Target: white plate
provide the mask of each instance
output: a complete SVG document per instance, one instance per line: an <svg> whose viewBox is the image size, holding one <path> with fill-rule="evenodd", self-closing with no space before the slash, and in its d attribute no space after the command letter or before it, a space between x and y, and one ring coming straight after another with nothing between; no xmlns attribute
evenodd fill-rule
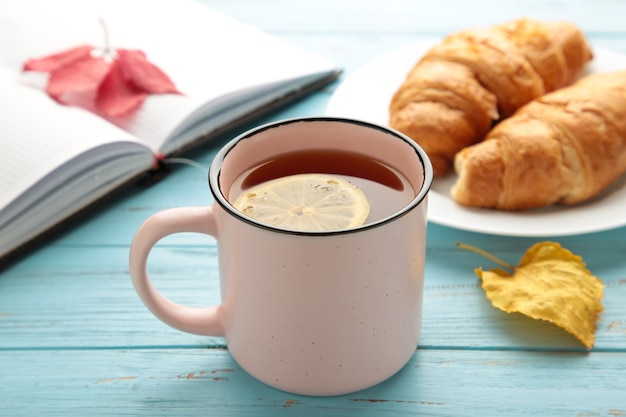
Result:
<svg viewBox="0 0 626 417"><path fill-rule="evenodd" d="M436 223L465 230L499 235L522 236L561 236L588 233L610 229L626 225L626 176L623 176L600 196L584 204L572 207L556 206L535 210L520 212L509 212L461 207L449 195L449 190L455 179L454 175L435 180L429 198L429 220ZM392 95L401 84L410 69L435 41L431 41L409 46L382 56L354 71L336 90L329 102L326 111L327 115L359 119L383 125L388 124L388 105ZM626 69L626 55L599 48L594 48L594 58L585 72L606 72Z"/></svg>

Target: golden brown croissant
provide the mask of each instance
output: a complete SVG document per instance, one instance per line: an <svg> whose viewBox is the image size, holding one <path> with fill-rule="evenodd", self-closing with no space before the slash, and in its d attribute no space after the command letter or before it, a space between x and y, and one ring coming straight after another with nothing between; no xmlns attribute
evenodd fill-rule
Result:
<svg viewBox="0 0 626 417"><path fill-rule="evenodd" d="M456 153L463 148L483 139L495 121L508 117L521 106L545 93L568 85L580 75L585 65L591 58L591 51L581 31L570 22L543 23L528 19L521 19L482 30L468 30L451 35L430 49L411 70L404 82L395 93L390 104L390 126L406 134L418 142L428 154L432 162L437 176L445 175Z"/></svg>
<svg viewBox="0 0 626 417"><path fill-rule="evenodd" d="M523 210L556 204L573 205L592 198L606 188L626 171L626 71L585 76L573 85L548 94L535 100L518 110L515 115L497 125L488 135L486 139L459 152L455 159L455 165L459 178L451 190L452 197L462 205L509 210Z"/></svg>

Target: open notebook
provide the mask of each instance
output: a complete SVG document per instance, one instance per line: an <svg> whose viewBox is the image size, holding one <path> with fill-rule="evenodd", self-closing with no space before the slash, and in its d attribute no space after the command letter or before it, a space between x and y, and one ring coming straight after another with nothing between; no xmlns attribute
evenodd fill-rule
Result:
<svg viewBox="0 0 626 417"><path fill-rule="evenodd" d="M340 71L328 61L233 19L192 0L92 0L88 2L74 0L26 1L0 0L0 260L90 204L153 168L156 155L172 155L239 123L332 81ZM22 74L22 65L27 59L44 56L82 44L103 46L104 37L100 19L106 23L111 47L143 50L149 59L171 78L183 95L151 95L140 108L128 117L108 118L82 108L61 105L47 96L44 90L47 74Z"/></svg>

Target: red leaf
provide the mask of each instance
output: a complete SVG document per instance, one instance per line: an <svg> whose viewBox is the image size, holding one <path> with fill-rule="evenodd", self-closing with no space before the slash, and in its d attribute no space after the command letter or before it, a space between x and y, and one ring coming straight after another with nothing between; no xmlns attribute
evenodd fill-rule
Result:
<svg viewBox="0 0 626 417"><path fill-rule="evenodd" d="M88 55L56 69L51 72L46 89L46 92L54 99L62 102L62 95L66 93L87 93L96 92L98 87L109 70L110 66L103 58L95 58Z"/></svg>
<svg viewBox="0 0 626 417"><path fill-rule="evenodd" d="M106 47L97 54L92 46L82 45L58 53L25 61L23 71L32 71L49 72L49 77L46 91L49 96L61 103L76 105L87 108L92 108L91 103L95 101L95 107L104 114L110 116L124 116L138 108L145 100L148 94L180 93L166 74L147 60L146 56L142 51L120 49L113 52Z"/></svg>
<svg viewBox="0 0 626 417"><path fill-rule="evenodd" d="M138 108L144 101L148 94L134 85L126 80L123 73L120 61L115 61L111 64L109 72L100 85L96 97L96 107L106 115L114 117L126 115Z"/></svg>
<svg viewBox="0 0 626 417"><path fill-rule="evenodd" d="M31 59L25 62L23 68L24 71L31 71L48 72L53 71L69 64L77 60L86 58L90 56L93 47L88 45L83 45L54 54L43 57Z"/></svg>
<svg viewBox="0 0 626 417"><path fill-rule="evenodd" d="M141 51L135 50L117 49L118 60L125 78L139 88L149 93L158 94L162 94L171 93L180 94L175 85L167 75L156 66L148 61L145 54Z"/></svg>

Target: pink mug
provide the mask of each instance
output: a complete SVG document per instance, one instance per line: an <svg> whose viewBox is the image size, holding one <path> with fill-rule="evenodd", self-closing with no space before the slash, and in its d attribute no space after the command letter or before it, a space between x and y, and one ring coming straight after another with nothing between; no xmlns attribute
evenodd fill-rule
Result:
<svg viewBox="0 0 626 417"><path fill-rule="evenodd" d="M421 324L427 217L427 198L433 177L431 164L424 151L409 138L393 130L360 121L327 117L313 117L280 121L256 128L239 136L224 146L215 157L209 172L209 184L216 203L209 207L174 208L154 214L139 228L130 248L130 271L135 289L144 303L155 316L172 327L189 333L224 337L230 353L242 368L260 381L287 392L308 395L339 395L368 388L392 376L408 362L418 346ZM382 164L403 178L410 192L407 202L393 211L353 229L321 232L302 232L271 227L245 216L230 204L232 189L239 178L251 169L281 156L302 152L337 151L341 163L342 152L356 153ZM146 271L148 254L157 241L168 235L183 232L205 233L217 239L222 304L205 308L183 306L168 299L153 286ZM309 164L295 166L295 172Z"/></svg>

